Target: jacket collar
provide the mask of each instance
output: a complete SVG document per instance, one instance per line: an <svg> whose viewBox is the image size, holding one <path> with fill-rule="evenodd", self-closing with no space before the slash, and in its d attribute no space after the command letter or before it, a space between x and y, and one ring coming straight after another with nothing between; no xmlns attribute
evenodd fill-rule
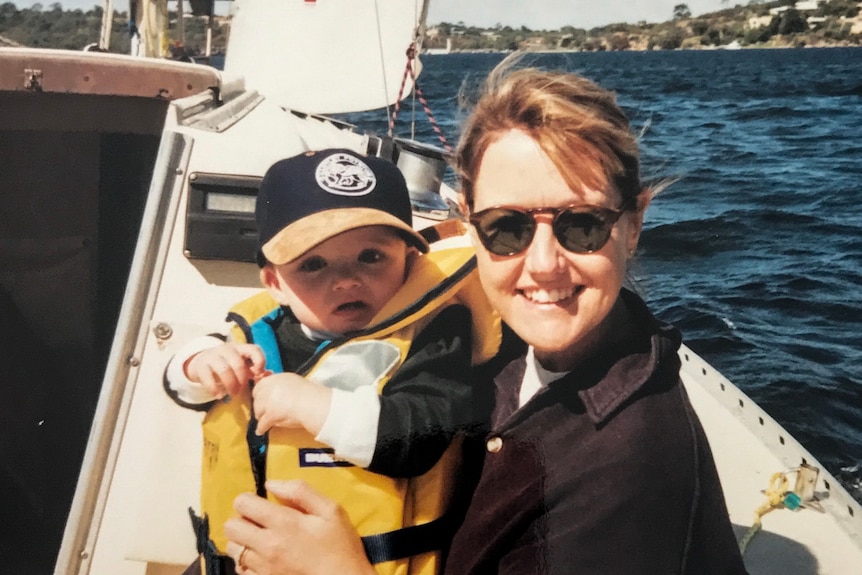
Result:
<svg viewBox="0 0 862 575"><path fill-rule="evenodd" d="M507 336L516 339L503 352L508 359L494 378L496 390L496 404L493 420L498 424L510 419L512 423L539 408L548 401L552 401L560 394L566 394L576 391L584 405L586 414L595 425L601 425L650 381L658 370L668 361L679 361L676 354L681 342L680 333L674 327L660 322L653 317L640 297L625 288L620 293L632 319L632 333L623 343L601 352L536 394L522 409L517 409L518 387L525 370L526 344L508 329Z"/></svg>

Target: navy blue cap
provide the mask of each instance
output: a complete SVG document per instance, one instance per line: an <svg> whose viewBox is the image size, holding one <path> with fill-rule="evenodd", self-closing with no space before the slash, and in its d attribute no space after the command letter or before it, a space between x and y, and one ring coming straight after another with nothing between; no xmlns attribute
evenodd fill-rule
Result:
<svg viewBox="0 0 862 575"><path fill-rule="evenodd" d="M363 156L349 149L329 149L315 152L309 152L278 161L268 169L259 188L255 212L259 233L259 261L261 255L272 264L283 264L292 261L323 241L348 230L371 225L386 225L402 231L406 239L424 252L428 251L428 243L412 227L412 211L408 189L404 177L396 165L387 160L372 156Z"/></svg>

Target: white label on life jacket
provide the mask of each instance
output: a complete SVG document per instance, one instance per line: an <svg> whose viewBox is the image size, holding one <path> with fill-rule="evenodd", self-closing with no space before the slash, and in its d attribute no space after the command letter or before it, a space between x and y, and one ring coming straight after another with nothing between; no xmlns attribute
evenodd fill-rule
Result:
<svg viewBox="0 0 862 575"><path fill-rule="evenodd" d="M334 449L328 448L299 448L299 467L349 467L354 465L342 459L336 458Z"/></svg>

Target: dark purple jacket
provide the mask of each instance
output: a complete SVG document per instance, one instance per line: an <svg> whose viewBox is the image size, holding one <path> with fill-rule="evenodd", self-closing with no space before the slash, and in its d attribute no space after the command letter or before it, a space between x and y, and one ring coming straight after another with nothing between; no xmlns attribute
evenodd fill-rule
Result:
<svg viewBox="0 0 862 575"><path fill-rule="evenodd" d="M745 573L707 440L679 380L679 331L655 321L639 297L624 290L623 296L634 322L626 343L593 358L537 394L521 409L517 409L518 391L525 368L526 345L508 330L501 354L480 370L480 379L495 396L491 430L485 437L484 463L464 521L455 536L445 568L446 575L495 573L518 574L571 573L577 575L736 575Z"/></svg>

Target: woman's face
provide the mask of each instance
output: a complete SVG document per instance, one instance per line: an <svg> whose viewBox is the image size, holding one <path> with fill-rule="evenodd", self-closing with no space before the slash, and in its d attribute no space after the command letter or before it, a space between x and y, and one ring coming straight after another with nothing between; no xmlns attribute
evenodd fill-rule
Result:
<svg viewBox="0 0 862 575"><path fill-rule="evenodd" d="M478 240L474 227L471 232L477 252L479 274L486 294L505 322L524 340L535 348L537 358L549 370L568 370L593 348L610 322L605 321L614 306L624 279L627 260L635 250L642 222L643 207L639 212L626 212L612 228L610 238L604 246L591 253L574 253L563 248L554 237L551 226L552 214L544 213L535 215L538 224L531 244L521 253L510 256L498 256L487 251ZM530 136L518 129L507 132L488 147L481 162L474 188L474 214L491 207L552 208L581 204L618 209L622 200L617 190L572 190L550 159Z"/></svg>

